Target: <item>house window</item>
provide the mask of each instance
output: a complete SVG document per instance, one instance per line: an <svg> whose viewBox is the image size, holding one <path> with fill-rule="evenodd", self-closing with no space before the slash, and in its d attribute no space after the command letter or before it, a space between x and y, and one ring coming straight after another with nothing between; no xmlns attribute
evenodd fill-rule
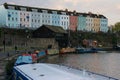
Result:
<svg viewBox="0 0 120 80"><path fill-rule="evenodd" d="M20 18L20 21L22 21L22 18Z"/></svg>
<svg viewBox="0 0 120 80"><path fill-rule="evenodd" d="M10 21L10 17L8 17L8 21Z"/></svg>
<svg viewBox="0 0 120 80"><path fill-rule="evenodd" d="M41 20L38 20L38 24L40 21Z"/></svg>
<svg viewBox="0 0 120 80"><path fill-rule="evenodd" d="M24 20L25 22L25 17Z"/></svg>
<svg viewBox="0 0 120 80"><path fill-rule="evenodd" d="M36 23L36 18L35 21Z"/></svg>
<svg viewBox="0 0 120 80"><path fill-rule="evenodd" d="M12 18L12 21L14 21L14 18Z"/></svg>
<svg viewBox="0 0 120 80"><path fill-rule="evenodd" d="M50 20L48 20L48 23L50 23Z"/></svg>
<svg viewBox="0 0 120 80"><path fill-rule="evenodd" d="M10 24L7 25L10 27Z"/></svg>
<svg viewBox="0 0 120 80"><path fill-rule="evenodd" d="M17 17L16 20L17 21L18 21Z"/></svg>

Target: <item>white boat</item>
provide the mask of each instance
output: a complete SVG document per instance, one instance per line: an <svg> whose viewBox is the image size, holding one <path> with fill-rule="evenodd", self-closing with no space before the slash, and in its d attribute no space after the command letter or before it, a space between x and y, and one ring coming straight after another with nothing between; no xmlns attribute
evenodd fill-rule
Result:
<svg viewBox="0 0 120 80"><path fill-rule="evenodd" d="M34 64L26 64L22 65L14 66L13 70L14 76L13 75L13 80L119 80L111 77L109 77L97 74L84 70L76 69L66 66L54 64L42 63L36 63Z"/></svg>

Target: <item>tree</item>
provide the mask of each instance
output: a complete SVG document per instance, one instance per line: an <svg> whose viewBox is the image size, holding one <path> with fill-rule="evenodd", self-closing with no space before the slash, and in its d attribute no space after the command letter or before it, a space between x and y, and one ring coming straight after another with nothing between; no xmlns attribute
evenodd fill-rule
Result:
<svg viewBox="0 0 120 80"><path fill-rule="evenodd" d="M2 34L2 29L0 27L0 38Z"/></svg>
<svg viewBox="0 0 120 80"><path fill-rule="evenodd" d="M114 25L113 30L115 32L120 32L120 22L118 22Z"/></svg>

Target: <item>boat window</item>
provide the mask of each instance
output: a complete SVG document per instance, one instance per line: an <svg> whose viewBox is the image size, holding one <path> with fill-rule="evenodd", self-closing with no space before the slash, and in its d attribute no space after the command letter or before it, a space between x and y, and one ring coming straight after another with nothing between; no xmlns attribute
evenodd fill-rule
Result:
<svg viewBox="0 0 120 80"><path fill-rule="evenodd" d="M23 80L19 75L18 80Z"/></svg>

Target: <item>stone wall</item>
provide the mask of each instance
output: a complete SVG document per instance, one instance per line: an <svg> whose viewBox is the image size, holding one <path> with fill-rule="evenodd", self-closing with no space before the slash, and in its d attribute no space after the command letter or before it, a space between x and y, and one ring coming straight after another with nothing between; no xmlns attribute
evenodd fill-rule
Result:
<svg viewBox="0 0 120 80"><path fill-rule="evenodd" d="M48 48L49 45L52 45L52 48L58 48L58 42L56 42L54 38L31 38L33 39L29 39L27 42L27 46L32 47L36 47L45 49Z"/></svg>
<svg viewBox="0 0 120 80"><path fill-rule="evenodd" d="M28 38L23 35L24 36L16 35L12 35L6 34L5 37L5 45L11 47L17 46L18 47L24 47L22 48L27 47L33 47L37 48L35 47L40 48L45 48L45 49L49 46L47 45L52 45L52 48L58 48L58 42L53 38ZM2 35L0 39L0 45L1 47L4 46L3 43L4 39L4 35Z"/></svg>

